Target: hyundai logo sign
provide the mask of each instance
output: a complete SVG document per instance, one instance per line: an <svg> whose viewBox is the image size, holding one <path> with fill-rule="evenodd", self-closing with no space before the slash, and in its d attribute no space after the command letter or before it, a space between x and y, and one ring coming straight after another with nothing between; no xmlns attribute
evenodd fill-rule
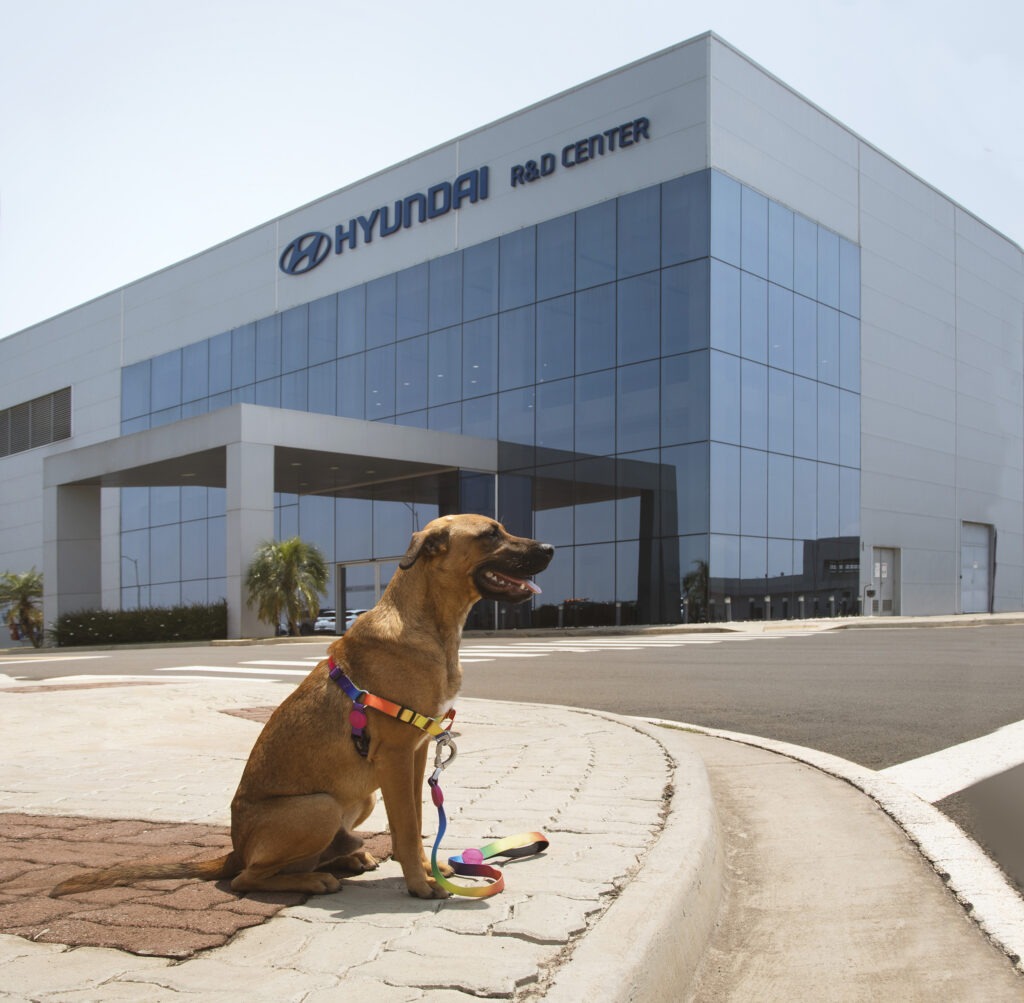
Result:
<svg viewBox="0 0 1024 1003"><path fill-rule="evenodd" d="M279 260L279 268L288 275L299 275L310 271L322 262L330 253L333 242L330 236L322 232L307 232L286 245Z"/></svg>

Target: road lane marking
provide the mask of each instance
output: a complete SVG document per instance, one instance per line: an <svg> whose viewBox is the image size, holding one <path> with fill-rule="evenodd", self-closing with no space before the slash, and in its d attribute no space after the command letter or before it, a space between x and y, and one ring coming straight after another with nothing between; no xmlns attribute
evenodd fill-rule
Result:
<svg viewBox="0 0 1024 1003"><path fill-rule="evenodd" d="M315 667L322 659L317 657L313 657L305 661L295 660L258 660L241 662L240 665L247 666L266 666L299 667L304 666L309 670Z"/></svg>
<svg viewBox="0 0 1024 1003"><path fill-rule="evenodd" d="M897 783L933 804L953 794L966 789L983 780L1024 764L1024 721L1018 721L986 735L879 771L881 775Z"/></svg>
<svg viewBox="0 0 1024 1003"><path fill-rule="evenodd" d="M308 671L297 669L280 668L276 669L234 666L217 666L193 665L191 666L177 666L155 669L154 671L164 673L229 674L239 675L298 676L308 676Z"/></svg>
<svg viewBox="0 0 1024 1003"><path fill-rule="evenodd" d="M51 662L68 661L78 661L104 659L111 657L107 655L63 655L59 656L39 656L34 658L16 659L5 657L0 657L0 669L4 666L16 664L46 664Z"/></svg>

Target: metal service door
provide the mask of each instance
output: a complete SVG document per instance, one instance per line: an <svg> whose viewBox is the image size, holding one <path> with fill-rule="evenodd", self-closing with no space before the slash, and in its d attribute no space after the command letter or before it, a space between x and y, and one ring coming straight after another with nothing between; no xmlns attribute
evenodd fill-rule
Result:
<svg viewBox="0 0 1024 1003"><path fill-rule="evenodd" d="M873 584L875 595L872 600L872 614L877 615L894 615L898 613L896 575L897 551L893 548L877 548L873 548Z"/></svg>
<svg viewBox="0 0 1024 1003"><path fill-rule="evenodd" d="M961 613L992 612L992 526L985 524L962 522L961 531Z"/></svg>

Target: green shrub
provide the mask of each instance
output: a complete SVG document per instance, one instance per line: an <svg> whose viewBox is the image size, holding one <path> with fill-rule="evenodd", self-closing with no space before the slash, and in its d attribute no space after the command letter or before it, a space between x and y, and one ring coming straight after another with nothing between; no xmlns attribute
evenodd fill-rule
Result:
<svg viewBox="0 0 1024 1003"><path fill-rule="evenodd" d="M50 635L56 646L182 642L221 639L227 636L227 603L223 600L217 603L184 605L166 608L154 607L126 610L83 610L61 615L50 629Z"/></svg>

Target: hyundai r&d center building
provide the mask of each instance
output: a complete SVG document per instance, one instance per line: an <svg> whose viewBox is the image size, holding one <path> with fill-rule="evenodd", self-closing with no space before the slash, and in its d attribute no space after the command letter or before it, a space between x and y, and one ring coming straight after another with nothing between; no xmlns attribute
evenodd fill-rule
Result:
<svg viewBox="0 0 1024 1003"><path fill-rule="evenodd" d="M320 546L333 569L325 606L367 609L387 582L413 531L438 514L477 510L559 548L530 609L477 605L470 626L621 624L851 614L924 614L1024 609L1024 262L1021 248L889 158L714 35L705 34L454 140L148 277L0 341L0 570L44 569L47 621L66 610L227 599L231 636L268 634L244 603L243 571L260 541L297 535Z"/></svg>

